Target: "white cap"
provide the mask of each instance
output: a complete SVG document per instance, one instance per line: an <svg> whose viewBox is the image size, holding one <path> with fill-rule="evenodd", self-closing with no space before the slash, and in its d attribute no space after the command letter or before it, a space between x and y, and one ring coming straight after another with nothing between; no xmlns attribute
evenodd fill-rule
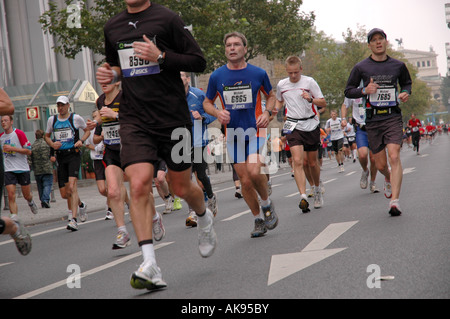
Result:
<svg viewBox="0 0 450 319"><path fill-rule="evenodd" d="M56 102L57 104L60 103L61 103L65 105L69 103L69 99L65 96L59 96Z"/></svg>

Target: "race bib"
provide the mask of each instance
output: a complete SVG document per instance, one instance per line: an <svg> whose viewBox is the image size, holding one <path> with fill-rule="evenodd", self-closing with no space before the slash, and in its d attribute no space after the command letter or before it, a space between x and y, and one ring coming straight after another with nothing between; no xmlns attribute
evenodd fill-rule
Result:
<svg viewBox="0 0 450 319"><path fill-rule="evenodd" d="M246 85L224 86L223 92L225 107L228 110L232 110L249 109L253 108L253 97L251 84Z"/></svg>
<svg viewBox="0 0 450 319"><path fill-rule="evenodd" d="M120 124L116 123L118 124L110 125L104 125L103 128L104 140L104 144L109 145L115 145L120 144L120 136L119 134Z"/></svg>
<svg viewBox="0 0 450 319"><path fill-rule="evenodd" d="M293 132L296 127L298 121L291 120L287 119L283 127L283 133L286 134L291 134Z"/></svg>
<svg viewBox="0 0 450 319"><path fill-rule="evenodd" d="M151 75L160 73L160 65L156 62L151 62L137 57L132 47L133 41L126 42L118 42L118 53L120 61L122 73L123 77L127 78L132 77Z"/></svg>
<svg viewBox="0 0 450 319"><path fill-rule="evenodd" d="M353 137L348 137L348 141L350 142L354 142L355 141L355 137L351 136Z"/></svg>
<svg viewBox="0 0 450 319"><path fill-rule="evenodd" d="M74 136L72 131L70 128L67 128L63 129L59 129L54 132L54 136L56 141L58 141L62 143L72 142L74 140Z"/></svg>
<svg viewBox="0 0 450 319"><path fill-rule="evenodd" d="M338 133L343 130L341 128L341 123L333 123L335 124L330 124L331 132L334 133Z"/></svg>
<svg viewBox="0 0 450 319"><path fill-rule="evenodd" d="M413 126L412 131L415 132L419 131L419 127L414 127Z"/></svg>
<svg viewBox="0 0 450 319"><path fill-rule="evenodd" d="M381 107L379 108L388 107L393 107L397 105L397 98L396 91L395 87L382 87L378 88L377 92L373 94L370 94L369 99L371 105L375 107Z"/></svg>

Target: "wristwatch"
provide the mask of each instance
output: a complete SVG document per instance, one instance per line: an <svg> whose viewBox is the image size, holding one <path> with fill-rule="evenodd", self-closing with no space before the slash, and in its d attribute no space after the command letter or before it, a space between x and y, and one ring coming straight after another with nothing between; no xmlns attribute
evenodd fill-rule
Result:
<svg viewBox="0 0 450 319"><path fill-rule="evenodd" d="M164 63L165 59L165 52L160 52L162 53L158 56L157 61L159 65L160 63L160 65Z"/></svg>
<svg viewBox="0 0 450 319"><path fill-rule="evenodd" d="M265 112L266 110L269 114L269 116L272 116L272 111L266 109Z"/></svg>

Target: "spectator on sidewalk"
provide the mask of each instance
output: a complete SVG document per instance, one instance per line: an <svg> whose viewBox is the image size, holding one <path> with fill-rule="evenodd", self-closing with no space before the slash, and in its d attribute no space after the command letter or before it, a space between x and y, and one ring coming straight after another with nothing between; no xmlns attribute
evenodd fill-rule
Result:
<svg viewBox="0 0 450 319"><path fill-rule="evenodd" d="M36 140L31 147L32 152L30 158L31 168L34 172L35 177L39 196L41 203L41 208L50 208L50 196L53 184L53 164L50 159L51 155L51 149L49 145L45 142L44 137L44 130L38 129L35 133Z"/></svg>

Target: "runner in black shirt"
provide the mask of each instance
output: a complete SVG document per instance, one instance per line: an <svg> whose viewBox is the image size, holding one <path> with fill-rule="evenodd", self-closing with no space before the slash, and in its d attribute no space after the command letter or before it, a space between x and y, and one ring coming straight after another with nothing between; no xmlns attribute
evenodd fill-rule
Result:
<svg viewBox="0 0 450 319"><path fill-rule="evenodd" d="M348 80L345 92L346 98L364 98L366 110L366 128L369 139L369 145L374 155L377 168L385 177L385 196L391 199L389 212L393 217L401 214L399 203L399 198L403 174L400 158L400 150L403 134L403 125L399 102L407 102L411 93L412 82L409 72L404 63L388 56L386 51L388 44L385 32L380 29L373 29L368 34L368 46L372 52L371 56L356 65L353 69ZM391 172L388 167L385 147L388 151ZM400 91L397 89L400 84Z"/></svg>
<svg viewBox="0 0 450 319"><path fill-rule="evenodd" d="M160 156L168 165L168 177L175 195L183 198L198 214L199 246L200 253L204 258L212 255L216 245L216 236L213 226L213 216L210 210L206 208L202 191L199 186L191 181L191 163L190 148L191 142L181 141L186 147L181 150L182 154L174 147L181 142L172 140L172 134L177 128L176 135L186 138L192 124L186 99L185 91L180 76L180 71L203 72L206 65L203 53L179 16L165 7L146 0L125 0L127 9L109 20L104 28L105 40L106 63L98 69L97 79L100 84L108 84L121 79L123 92L123 105L120 110L121 163L130 180L131 215L136 234L145 260L131 278L131 286L138 289L155 289L165 287L160 270L156 263L152 235L152 219L150 206L152 202L149 196L152 184L154 164Z"/></svg>

